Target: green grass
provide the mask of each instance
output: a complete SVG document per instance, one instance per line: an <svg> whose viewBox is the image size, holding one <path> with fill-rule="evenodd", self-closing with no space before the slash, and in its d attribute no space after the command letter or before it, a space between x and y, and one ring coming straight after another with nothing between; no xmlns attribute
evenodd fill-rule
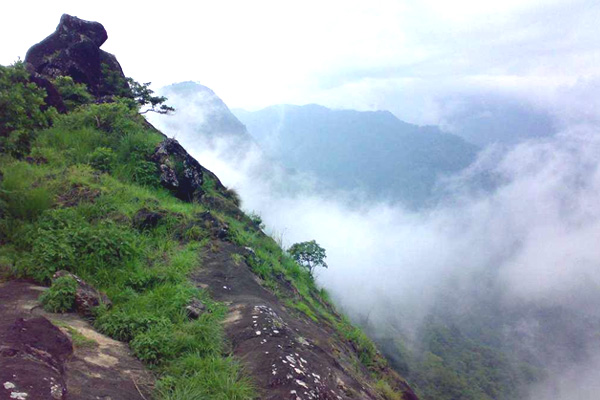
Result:
<svg viewBox="0 0 600 400"><path fill-rule="evenodd" d="M189 284L189 273L200 266L199 254L207 242L207 232L186 232L195 214L205 210L201 205L181 202L159 186L154 164L145 160L162 137L144 130L134 115L126 113L121 106L100 107L92 105L77 108L74 112L63 117L50 129L38 132L31 153L48 161L39 165L23 162L6 155L0 155L0 166L3 176L0 186L0 211L3 217L0 223L0 267L2 273L33 278L46 284L59 268L72 272L107 294L113 303L112 308L99 307L95 311L94 325L100 332L129 343L134 354L156 372L159 379L158 398L255 399L255 391L237 363L230 357L221 322L225 318L226 307L212 300L208 293ZM41 298L49 311L66 311L72 308L72 287L60 278ZM133 217L142 208L160 210L164 215L157 227L141 231L134 226ZM206 306L206 312L197 320L189 320L184 309L192 298L199 298ZM69 331L75 344L82 346L91 344L79 334ZM196 372L189 370L190 365L199 366Z"/></svg>
<svg viewBox="0 0 600 400"><path fill-rule="evenodd" d="M40 296L40 301L46 311L56 313L62 313L72 311L75 305L75 297L78 285L76 280L70 276L63 276L53 281L52 287Z"/></svg>
<svg viewBox="0 0 600 400"><path fill-rule="evenodd" d="M87 337L82 334L74 328L66 323L62 321L56 320L52 320L52 323L57 326L61 327L67 330L71 338L74 348L90 348L97 347L98 343L94 340Z"/></svg>
<svg viewBox="0 0 600 400"><path fill-rule="evenodd" d="M206 210L203 205L182 202L160 187L156 167L147 159L162 136L144 129L139 116L120 102L79 106L69 114L58 117L53 127L37 133L32 145L31 155L48 163L32 164L1 154L0 211L0 279L6 275L29 277L46 284L57 270L64 269L76 274L109 296L113 304L112 308L96 308L94 325L100 332L129 343L133 353L154 371L159 379L156 396L160 399L246 400L256 398L255 390L237 361L231 355L221 326L227 307L212 300L208 293L189 284L189 272L201 266L199 254L210 245L209 234L203 226L193 223L195 215ZM265 235L249 220L211 210L215 217L228 224L230 241L254 250L245 260L264 285L279 297L296 315L327 325L356 350L356 359L375 374L385 363L373 344L362 332L336 313L327 293L317 287L311 274L299 265L271 238ZM137 212L143 209L160 211L162 217L156 228L137 229L134 222ZM202 188L212 196L218 196L231 206L240 200L232 193L220 193L215 181L207 175ZM57 300L56 311L68 309L68 298L57 283L49 291L47 303ZM184 308L194 297L206 304L206 312L197 320L189 320ZM233 261L240 266L244 259L242 255L233 255ZM380 391L384 394L389 388L382 384Z"/></svg>

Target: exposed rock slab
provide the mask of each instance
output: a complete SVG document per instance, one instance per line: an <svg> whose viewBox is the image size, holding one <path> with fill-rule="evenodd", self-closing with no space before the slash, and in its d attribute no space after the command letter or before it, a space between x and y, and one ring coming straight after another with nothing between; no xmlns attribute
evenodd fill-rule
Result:
<svg viewBox="0 0 600 400"><path fill-rule="evenodd" d="M25 281L11 281L0 284L0 399L43 400L61 399L80 400L121 400L150 399L154 377L130 353L126 345L97 333L90 325L75 314L52 314L44 312L37 300L45 288L37 286ZM73 335L86 342L73 345Z"/></svg>
<svg viewBox="0 0 600 400"><path fill-rule="evenodd" d="M271 292L264 288L246 263L232 258L234 254L250 256L251 250L239 247L232 243L214 240L203 256L203 268L192 275L198 286L209 289L214 299L228 303L231 311L225 321L226 333L233 347L233 353L242 360L246 370L252 377L260 392L260 398L265 400L288 399L330 399L335 400L358 399L381 399L379 395L365 378L369 374L366 370L359 373L351 360L352 349L345 343L336 339L336 334L331 327L291 314ZM405 389L405 399L416 399L407 385Z"/></svg>

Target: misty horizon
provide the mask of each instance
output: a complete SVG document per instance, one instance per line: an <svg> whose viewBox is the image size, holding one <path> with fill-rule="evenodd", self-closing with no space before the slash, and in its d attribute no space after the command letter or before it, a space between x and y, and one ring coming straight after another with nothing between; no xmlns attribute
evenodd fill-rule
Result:
<svg viewBox="0 0 600 400"><path fill-rule="evenodd" d="M107 1L99 5L67 0L53 3L37 1L11 4L0 17L0 34L7 38L0 53L0 64L8 65L23 58L28 47L51 33L63 12L103 24L110 34L102 49L117 56L126 76L147 83L176 110L168 115L147 112L143 117L167 137L176 139L197 162L218 176L232 198L241 197L241 211L265 224L261 229L285 250L296 243L314 240L326 250L328 268L317 268L312 283L377 344L381 352L424 400L597 400L600 396L600 74L600 3L589 0L510 0L495 4L477 1L402 0L306 2L296 4L275 1L144 4Z"/></svg>

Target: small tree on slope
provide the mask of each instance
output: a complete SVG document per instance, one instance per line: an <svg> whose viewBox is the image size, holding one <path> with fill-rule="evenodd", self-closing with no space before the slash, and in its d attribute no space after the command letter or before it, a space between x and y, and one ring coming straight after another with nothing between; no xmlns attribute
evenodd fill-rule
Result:
<svg viewBox="0 0 600 400"><path fill-rule="evenodd" d="M292 245L288 250L289 253L294 260L300 265L308 269L311 275L313 275L314 269L319 266L326 268L328 267L325 261L326 255L325 249L318 245L314 239L310 241L297 243Z"/></svg>

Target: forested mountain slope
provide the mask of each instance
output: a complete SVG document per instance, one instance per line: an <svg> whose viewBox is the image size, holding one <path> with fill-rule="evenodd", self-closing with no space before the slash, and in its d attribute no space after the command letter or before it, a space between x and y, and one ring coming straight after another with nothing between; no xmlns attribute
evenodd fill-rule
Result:
<svg viewBox="0 0 600 400"><path fill-rule="evenodd" d="M466 142L458 136L441 132L437 127L429 126L422 127L402 122L388 111L364 112L349 110L333 110L317 105L296 106L290 105L277 105L253 112L233 110L234 114L244 123L252 136L270 155L279 159L288 168L311 172L336 188L351 189L363 189L374 198L381 199L399 200L410 206L419 206L431 201L435 196L435 186L437 179L457 172L468 166L475 158L477 147Z"/></svg>

